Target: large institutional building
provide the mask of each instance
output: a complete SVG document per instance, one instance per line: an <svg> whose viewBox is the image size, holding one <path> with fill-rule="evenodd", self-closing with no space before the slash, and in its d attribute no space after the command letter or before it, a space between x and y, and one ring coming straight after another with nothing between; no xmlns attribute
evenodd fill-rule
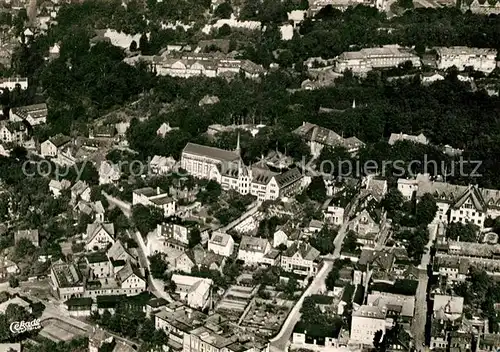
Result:
<svg viewBox="0 0 500 352"><path fill-rule="evenodd" d="M195 53L190 53L179 57L167 56L144 56L140 55L123 60L128 64L134 64L141 61L148 63L157 74L163 76L170 76L186 78L197 76L215 77L228 76L233 76L242 73L248 78L257 78L261 74L265 73L263 67L249 60L234 59L229 57L220 57L208 54Z"/></svg>
<svg viewBox="0 0 500 352"><path fill-rule="evenodd" d="M438 211L434 220L447 223L458 222L465 224L470 223L476 225L482 230L484 227L484 222L487 217L495 218L500 216L500 191L496 190L480 188L475 185L464 186L458 185L453 185L445 182L431 181L427 175L418 175L415 180L398 179L398 188L406 199L410 199L415 195L417 199L428 193L433 195L436 200Z"/></svg>
<svg viewBox="0 0 500 352"><path fill-rule="evenodd" d="M359 51L345 52L338 56L336 59L335 71L342 73L347 70L351 70L355 74L365 74L374 69L380 69L396 67L408 61L412 63L414 67L420 67L421 63L420 58L408 49L395 45L387 45L379 48L366 48Z"/></svg>
<svg viewBox="0 0 500 352"><path fill-rule="evenodd" d="M472 48L460 46L454 47L436 47L437 59L437 69L446 69L454 66L458 68L458 70L463 70L467 67L473 67L474 70L489 73L495 69L496 63L497 50L486 48Z"/></svg>
<svg viewBox="0 0 500 352"><path fill-rule="evenodd" d="M236 151L231 151L190 143L187 144L182 153L181 160L181 167L187 171L195 177L211 179L217 181L226 190L232 189L244 195L249 194L256 196L259 201L272 200L295 193L302 185L302 174L296 167L282 173L271 171L264 161L248 166L244 165L240 156L239 139Z"/></svg>

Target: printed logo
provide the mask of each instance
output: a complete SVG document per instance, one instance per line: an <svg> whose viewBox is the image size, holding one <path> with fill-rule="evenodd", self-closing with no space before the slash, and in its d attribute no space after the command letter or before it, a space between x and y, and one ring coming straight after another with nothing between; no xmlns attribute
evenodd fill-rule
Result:
<svg viewBox="0 0 500 352"><path fill-rule="evenodd" d="M41 324L39 319L35 319L35 320L27 322L23 321L19 322L12 322L10 325L10 331L15 334L18 334L34 330L41 329Z"/></svg>

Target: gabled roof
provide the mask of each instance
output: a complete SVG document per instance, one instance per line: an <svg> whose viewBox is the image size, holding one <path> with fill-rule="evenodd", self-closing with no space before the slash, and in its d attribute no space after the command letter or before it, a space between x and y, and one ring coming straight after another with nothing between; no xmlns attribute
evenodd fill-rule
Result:
<svg viewBox="0 0 500 352"><path fill-rule="evenodd" d="M25 119L30 115L34 118L42 118L46 117L48 113L47 104L43 103L41 104L37 104L20 107L18 107L12 108L12 112L17 115L23 119Z"/></svg>
<svg viewBox="0 0 500 352"><path fill-rule="evenodd" d="M214 231L210 240L210 243L220 246L225 247L229 242L232 237L226 233L221 232L217 231Z"/></svg>
<svg viewBox="0 0 500 352"><path fill-rule="evenodd" d="M128 257L133 258L132 254L128 251L120 240L117 240L109 249L107 253L107 256L112 259L117 260L124 254Z"/></svg>
<svg viewBox="0 0 500 352"><path fill-rule="evenodd" d="M206 146L192 143L188 143L183 150L181 154L188 154L207 157L223 162L227 162L236 161L240 159L240 155L236 152L213 147Z"/></svg>
<svg viewBox="0 0 500 352"><path fill-rule="evenodd" d="M57 134L49 139L50 142L57 148L59 148L70 142L71 142L72 139L69 137L62 134Z"/></svg>
<svg viewBox="0 0 500 352"><path fill-rule="evenodd" d="M275 179L279 187L282 188L286 187L291 184L301 179L302 175L301 171L297 168L293 168L281 174L276 176Z"/></svg>
<svg viewBox="0 0 500 352"><path fill-rule="evenodd" d="M298 253L301 257L302 259L307 260L313 261L319 258L320 254L320 252L312 246L310 244L302 242L296 241L298 242L295 242L285 251L283 255L287 257L292 257L296 254Z"/></svg>
<svg viewBox="0 0 500 352"><path fill-rule="evenodd" d="M129 262L127 262L125 266L117 273L118 281L123 282L128 279L131 275L135 275L141 279L144 280L144 278L142 274L139 269L134 265L133 265Z"/></svg>
<svg viewBox="0 0 500 352"><path fill-rule="evenodd" d="M264 253L269 243L267 239L263 238L256 237L252 237L244 235L241 240L239 250L256 252L260 252Z"/></svg>
<svg viewBox="0 0 500 352"><path fill-rule="evenodd" d="M78 195L82 194L85 190L89 188L89 185L85 182L81 180L78 180L71 188L71 192L77 195Z"/></svg>
<svg viewBox="0 0 500 352"><path fill-rule="evenodd" d="M105 223L95 222L87 225L87 243L90 243L100 230L102 229L112 238L113 238L115 233L114 230L114 224L112 223Z"/></svg>

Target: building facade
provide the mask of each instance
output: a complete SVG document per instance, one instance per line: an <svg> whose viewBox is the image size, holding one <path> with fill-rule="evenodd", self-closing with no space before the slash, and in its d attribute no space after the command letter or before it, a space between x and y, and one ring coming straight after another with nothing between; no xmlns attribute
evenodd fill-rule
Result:
<svg viewBox="0 0 500 352"><path fill-rule="evenodd" d="M489 73L493 71L496 67L496 62L497 50L484 48L474 48L457 46L455 47L440 47L436 48L437 58L436 62L437 64L437 68L443 70L455 66L458 70L462 71L467 67L472 67L474 70Z"/></svg>

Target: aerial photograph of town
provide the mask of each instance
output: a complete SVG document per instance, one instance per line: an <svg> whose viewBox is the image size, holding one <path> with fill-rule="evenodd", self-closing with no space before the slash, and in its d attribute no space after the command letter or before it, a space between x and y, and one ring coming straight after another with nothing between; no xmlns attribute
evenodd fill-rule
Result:
<svg viewBox="0 0 500 352"><path fill-rule="evenodd" d="M0 352L500 352L500 0L0 0Z"/></svg>

